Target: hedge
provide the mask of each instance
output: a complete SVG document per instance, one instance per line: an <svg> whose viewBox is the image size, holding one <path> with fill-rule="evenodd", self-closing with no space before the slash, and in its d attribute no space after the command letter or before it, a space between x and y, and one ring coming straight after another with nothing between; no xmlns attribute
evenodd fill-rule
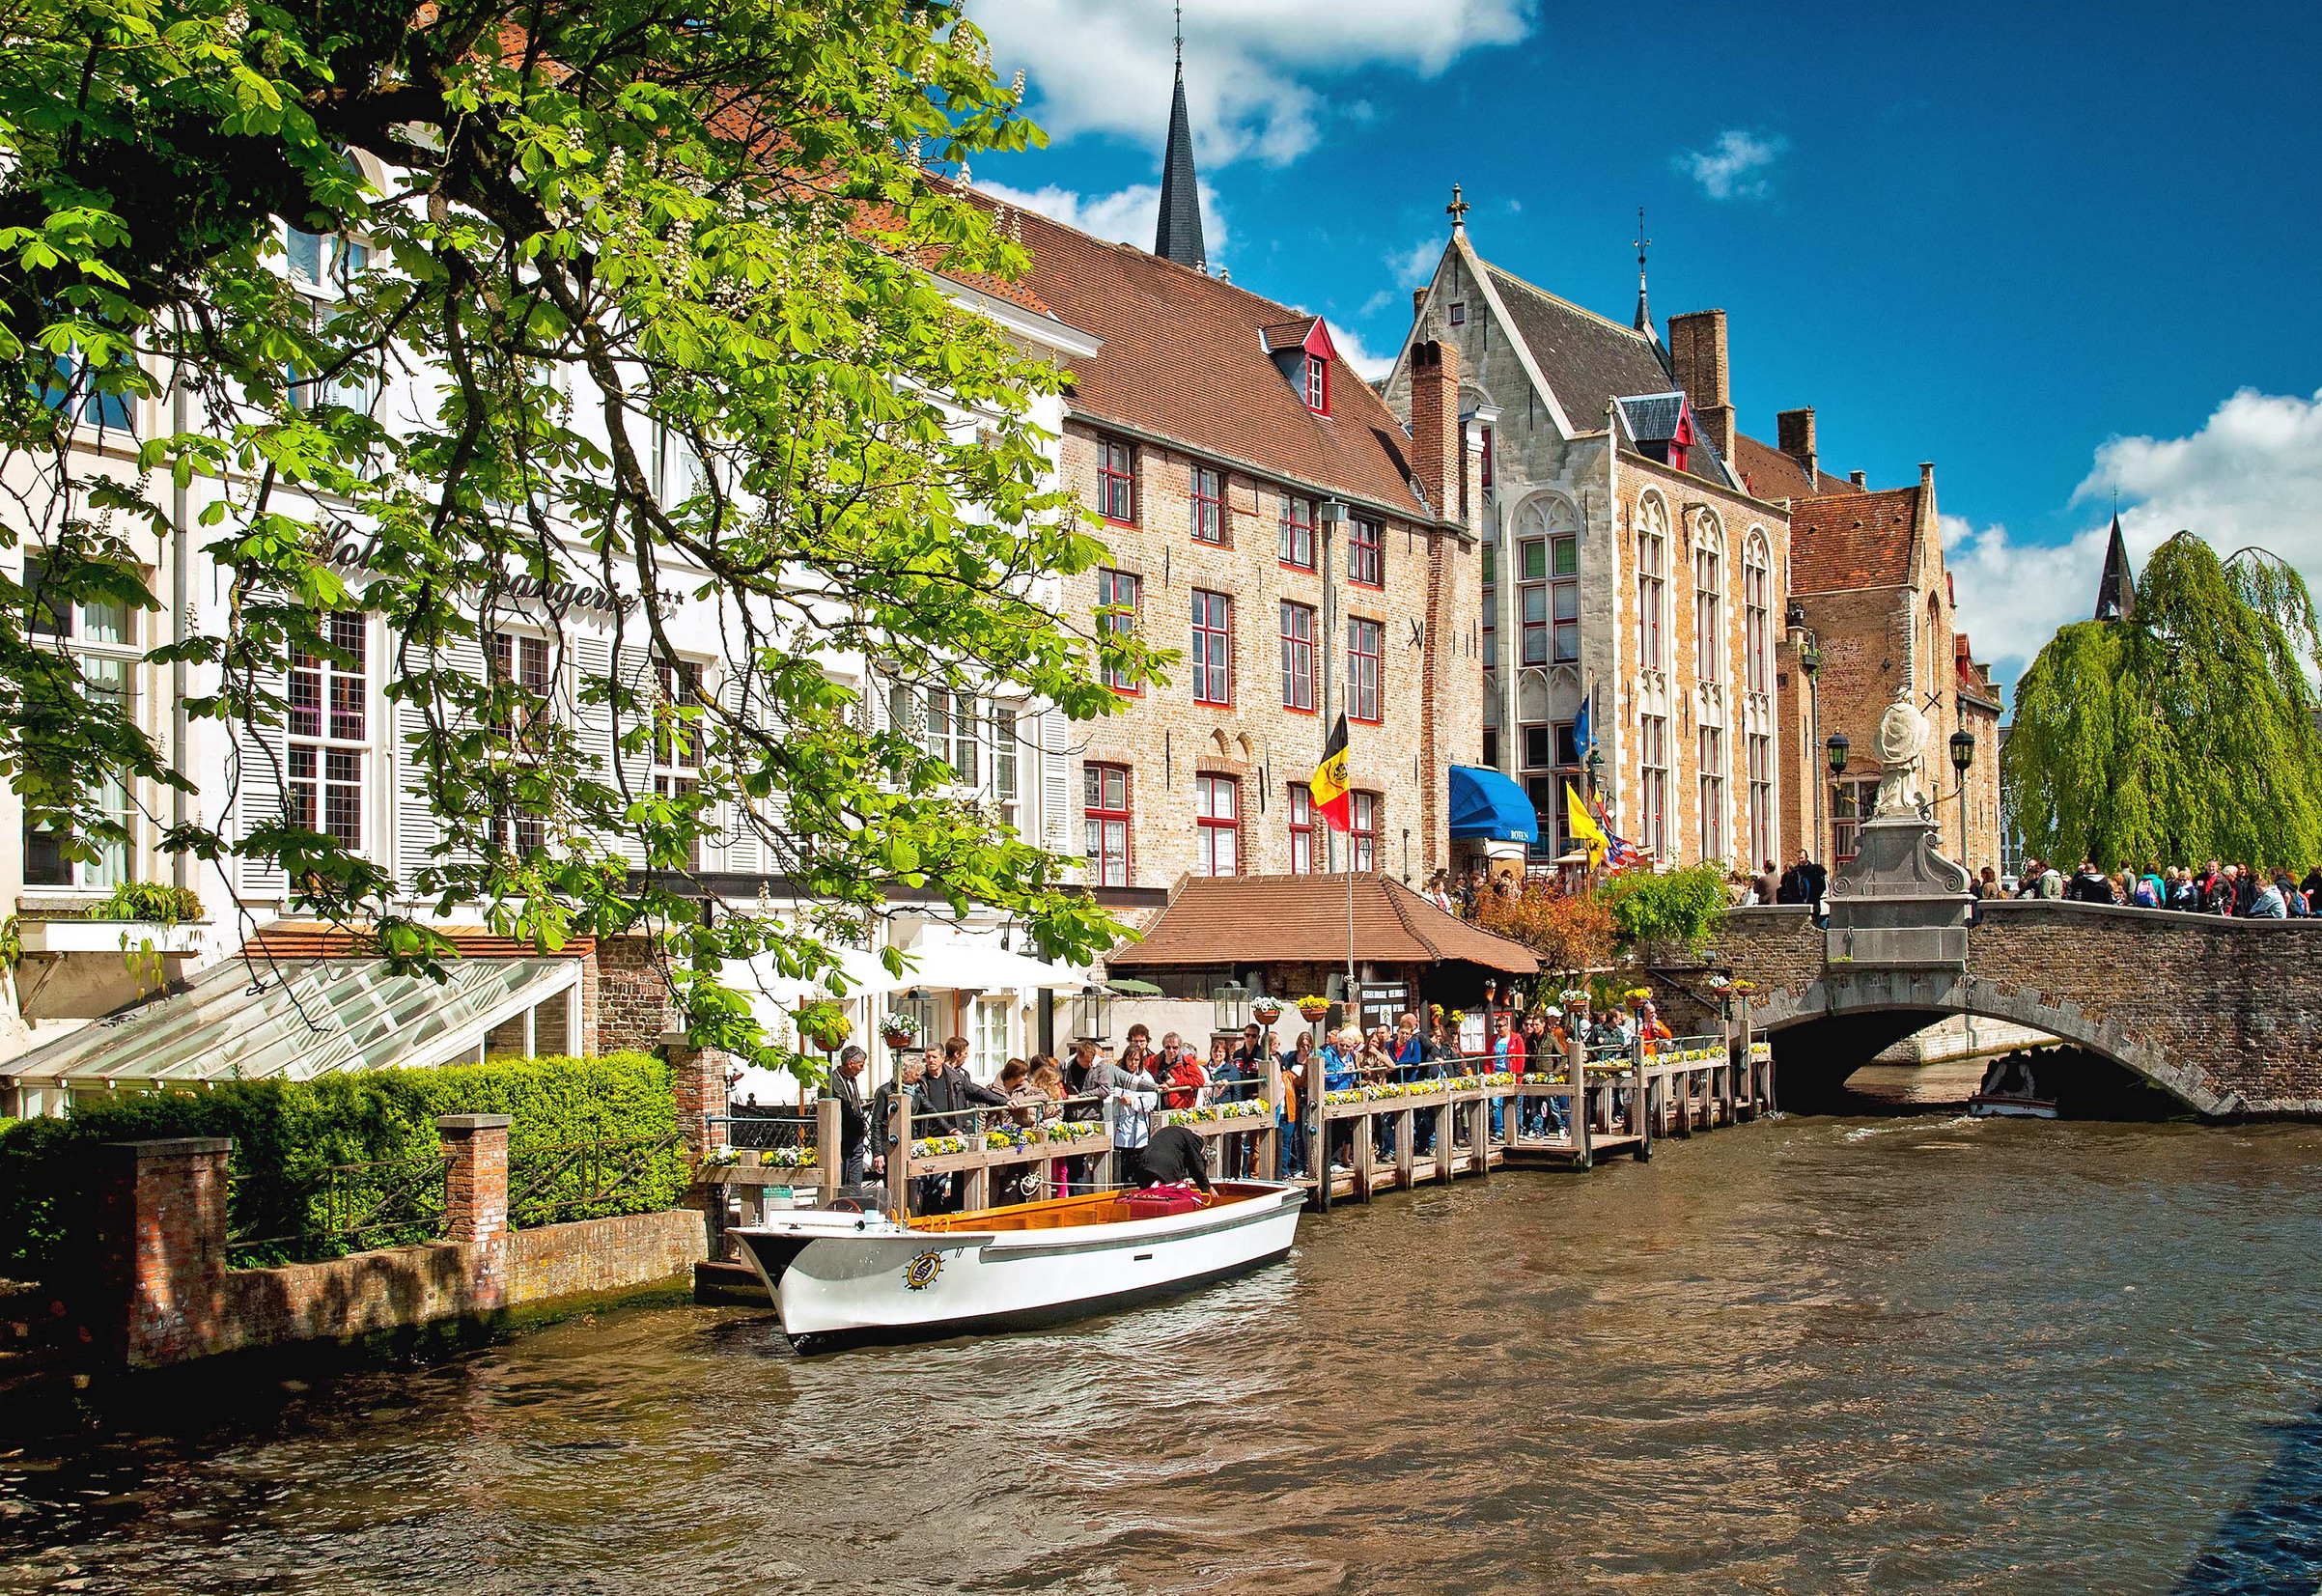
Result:
<svg viewBox="0 0 2322 1596"><path fill-rule="evenodd" d="M512 1186L556 1148L581 1143L648 1141L672 1135L677 1118L667 1064L632 1051L595 1058L547 1057L445 1067L332 1074L298 1082L276 1080L223 1082L210 1089L119 1094L76 1106L67 1118L22 1120L0 1126L0 1275L53 1280L82 1264L93 1250L93 1177L99 1143L196 1135L232 1137L230 1224L237 1236L299 1238L281 1246L236 1256L237 1264L332 1255L431 1235L440 1217L440 1190L397 1208L410 1222L365 1238L329 1238L334 1183L342 1222L439 1154L436 1116L461 1113L510 1114ZM576 1168L549 1190L560 1219L655 1211L674 1206L689 1180L682 1150L674 1145L642 1159L638 1172L609 1199L580 1203L592 1172ZM330 1183L326 1172L349 1163L387 1166Z"/></svg>

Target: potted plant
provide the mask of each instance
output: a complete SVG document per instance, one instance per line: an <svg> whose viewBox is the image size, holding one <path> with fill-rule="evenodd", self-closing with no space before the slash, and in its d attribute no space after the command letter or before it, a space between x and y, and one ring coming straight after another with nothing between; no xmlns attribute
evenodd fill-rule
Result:
<svg viewBox="0 0 2322 1596"><path fill-rule="evenodd" d="M1270 1027L1277 1022L1283 1012L1283 1004L1279 998L1261 996L1252 1003L1252 1017L1259 1024Z"/></svg>
<svg viewBox="0 0 2322 1596"><path fill-rule="evenodd" d="M1309 994L1297 998L1297 1006L1301 1015L1309 1022L1318 1022L1326 1018L1331 1005L1328 999L1318 995Z"/></svg>
<svg viewBox="0 0 2322 1596"><path fill-rule="evenodd" d="M919 1044L919 1022L916 1015L906 1012L890 1012L881 1019L881 1038L890 1050L905 1050L916 1048Z"/></svg>

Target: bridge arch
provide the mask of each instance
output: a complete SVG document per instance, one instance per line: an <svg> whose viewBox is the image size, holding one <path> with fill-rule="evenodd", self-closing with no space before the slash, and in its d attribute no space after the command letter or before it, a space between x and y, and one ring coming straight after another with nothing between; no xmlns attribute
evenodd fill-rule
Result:
<svg viewBox="0 0 2322 1596"><path fill-rule="evenodd" d="M1802 988L1771 992L1752 1002L1752 1026L1776 1040L1779 1063L1781 1033L1811 1023L1882 1015L1918 1017L1927 1024L1960 1015L2023 1025L2075 1045L2120 1067L2204 1114L2231 1113L2239 1105L2220 1095L2196 1072L2112 1019L2095 1014L2069 1000L2005 986L1967 973L1829 967ZM1867 1054L1832 1074L1839 1079L1870 1060ZM1894 1038L1922 1026L1914 1023Z"/></svg>

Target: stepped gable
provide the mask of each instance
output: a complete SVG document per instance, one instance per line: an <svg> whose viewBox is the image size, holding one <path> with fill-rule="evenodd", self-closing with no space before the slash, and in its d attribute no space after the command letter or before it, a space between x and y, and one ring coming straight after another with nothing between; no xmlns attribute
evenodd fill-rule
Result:
<svg viewBox="0 0 2322 1596"><path fill-rule="evenodd" d="M1791 585L1794 594L1907 584L1919 517L1920 487L1915 486L1901 489L1822 496L1792 503L1790 518Z"/></svg>

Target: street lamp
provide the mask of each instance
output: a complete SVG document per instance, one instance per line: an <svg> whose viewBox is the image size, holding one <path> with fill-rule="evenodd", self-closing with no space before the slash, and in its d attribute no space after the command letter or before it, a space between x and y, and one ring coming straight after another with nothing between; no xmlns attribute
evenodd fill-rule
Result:
<svg viewBox="0 0 2322 1596"><path fill-rule="evenodd" d="M1833 776L1843 774L1847 764L1851 742L1843 732L1832 734L1825 744L1828 758L1829 768Z"/></svg>
<svg viewBox="0 0 2322 1596"><path fill-rule="evenodd" d="M1109 1040L1109 1022L1112 1003L1111 994L1104 988L1088 984L1075 1000L1075 1040L1104 1042Z"/></svg>
<svg viewBox="0 0 2322 1596"><path fill-rule="evenodd" d="M1214 1011L1214 1030L1220 1032L1239 1032L1249 1022L1253 993L1237 982L1229 982L1212 989Z"/></svg>
<svg viewBox="0 0 2322 1596"><path fill-rule="evenodd" d="M1967 788L1967 775L1975 758L1976 739L1972 733L1963 727L1953 733L1948 741L1952 765L1959 778L1959 806L1961 826L1960 862L1966 865L1969 844Z"/></svg>

